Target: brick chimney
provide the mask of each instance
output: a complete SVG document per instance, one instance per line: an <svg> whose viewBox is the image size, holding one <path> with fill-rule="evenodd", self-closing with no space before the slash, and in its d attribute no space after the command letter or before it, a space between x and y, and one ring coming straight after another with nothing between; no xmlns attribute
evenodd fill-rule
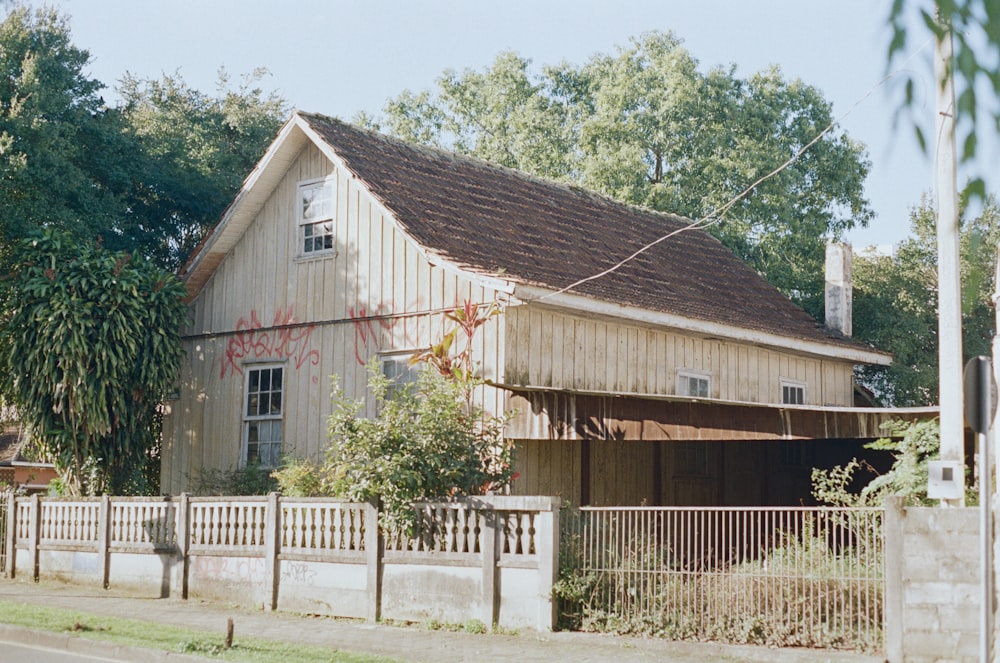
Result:
<svg viewBox="0 0 1000 663"><path fill-rule="evenodd" d="M839 332L847 337L852 336L852 251L851 245L844 243L830 243L826 245L825 266L825 323L827 328Z"/></svg>

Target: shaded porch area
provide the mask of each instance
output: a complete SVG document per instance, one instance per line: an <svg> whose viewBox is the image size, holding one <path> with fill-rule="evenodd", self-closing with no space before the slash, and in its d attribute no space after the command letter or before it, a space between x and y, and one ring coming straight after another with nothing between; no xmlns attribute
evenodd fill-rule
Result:
<svg viewBox="0 0 1000 663"><path fill-rule="evenodd" d="M889 453L864 449L864 444L883 436L882 424L893 419L914 420L937 417L936 409L823 408L732 403L687 399L655 398L545 391L510 391L507 406L518 412L508 427L508 437L516 442L516 467L519 475L512 488L515 494L554 494L577 506L782 506L815 504L811 494L811 469L842 465L854 457L866 459L878 472L888 470L892 459Z"/></svg>

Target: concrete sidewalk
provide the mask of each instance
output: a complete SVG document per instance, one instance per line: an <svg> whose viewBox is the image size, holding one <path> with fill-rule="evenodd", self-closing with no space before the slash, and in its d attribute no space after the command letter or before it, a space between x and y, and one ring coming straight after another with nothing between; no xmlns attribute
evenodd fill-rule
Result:
<svg viewBox="0 0 1000 663"><path fill-rule="evenodd" d="M562 632L556 633L522 632L516 635L470 634L428 630L415 626L402 627L277 612L257 611L195 600L143 598L106 590L49 582L37 583L0 579L0 599L67 609L102 616L121 617L218 633L221 641L229 617L234 618L236 643L241 636L324 646L341 651L381 655L402 661L446 663L479 660L513 660L521 662L572 661L576 663L593 663L605 661L683 661L705 663L718 661L817 662L824 661L876 663L882 658L836 651L723 645L708 643L674 642L659 639ZM56 634L0 625L0 641L24 642L140 663L152 661L197 661L206 659L83 640L71 634Z"/></svg>

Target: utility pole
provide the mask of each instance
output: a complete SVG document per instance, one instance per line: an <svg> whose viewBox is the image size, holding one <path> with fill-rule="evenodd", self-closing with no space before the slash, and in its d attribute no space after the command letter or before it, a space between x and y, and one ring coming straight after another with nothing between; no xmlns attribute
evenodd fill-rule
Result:
<svg viewBox="0 0 1000 663"><path fill-rule="evenodd" d="M935 146L938 214L937 220L938 276L938 311L940 436L940 457L942 461L958 462L957 470L964 468L964 445L961 313L961 291L959 265L959 216L956 180L955 115L952 31L950 17L943 15L938 5L936 15L941 32L936 40L935 56L936 106L936 123ZM942 506L964 506L964 495L958 498L941 500Z"/></svg>

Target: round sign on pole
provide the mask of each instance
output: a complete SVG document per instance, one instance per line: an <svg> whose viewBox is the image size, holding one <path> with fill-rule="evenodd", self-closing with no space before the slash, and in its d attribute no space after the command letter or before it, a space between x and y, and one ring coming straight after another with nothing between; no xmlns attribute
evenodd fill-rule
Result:
<svg viewBox="0 0 1000 663"><path fill-rule="evenodd" d="M977 356L970 359L967 363L964 370L964 411L966 422L974 432L982 434L987 433L992 422L996 407L996 397L992 375L992 370L990 358L985 356Z"/></svg>

